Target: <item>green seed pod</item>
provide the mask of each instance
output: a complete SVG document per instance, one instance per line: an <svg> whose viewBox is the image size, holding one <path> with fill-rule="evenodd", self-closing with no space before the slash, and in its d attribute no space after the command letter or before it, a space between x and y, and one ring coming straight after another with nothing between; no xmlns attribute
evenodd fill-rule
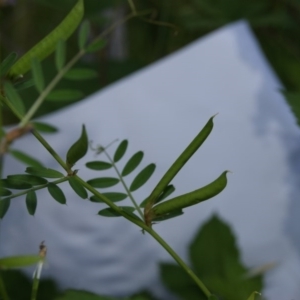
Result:
<svg viewBox="0 0 300 300"><path fill-rule="evenodd" d="M183 208L197 204L201 202L209 199L215 196L221 192L225 188L227 184L227 180L226 175L228 171L225 171L214 181L207 185L201 188L191 192L174 198L164 202L155 206L151 209L150 214L153 218L167 214L175 210L183 209Z"/></svg>
<svg viewBox="0 0 300 300"><path fill-rule="evenodd" d="M72 168L72 167L77 161L83 157L84 157L87 152L88 148L88 139L85 127L85 125L82 125L82 132L80 137L69 149L67 153L66 160L66 162L68 166L68 168Z"/></svg>

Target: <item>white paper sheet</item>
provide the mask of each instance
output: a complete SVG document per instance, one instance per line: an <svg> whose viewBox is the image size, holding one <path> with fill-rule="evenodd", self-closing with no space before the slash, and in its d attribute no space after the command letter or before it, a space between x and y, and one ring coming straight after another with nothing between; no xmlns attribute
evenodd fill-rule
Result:
<svg viewBox="0 0 300 300"><path fill-rule="evenodd" d="M155 225L156 229L184 259L188 260L187 246L202 223L215 213L232 225L242 251L243 262L252 267L271 262L278 262L278 266L267 274L264 295L268 300L300 299L299 226L300 205L297 196L299 192L299 162L300 133L293 116L279 91L281 85L266 61L247 24L242 21L220 29L156 63L110 86L80 103L43 119L61 128L60 133L47 138L60 155L64 156L69 147L79 136L82 123L86 124L89 136L96 144L106 145L116 138L130 140L126 159L139 150L146 151L142 166L152 162L157 164L156 172L147 185L135 193L136 199L142 201L166 170L204 125L211 116L217 113L214 130L208 139L174 180L177 195L196 189L212 181L228 168L231 172L227 188L218 196L200 205L186 209L182 217ZM59 279L63 287L87 289L100 293L115 295L127 295L142 288L148 288L158 295L170 299L159 284L158 261L172 261L167 253L154 241L125 220L117 218L107 219L96 215L102 205L81 200L64 184L68 201L65 207L52 200L46 191L38 193L38 207L35 217L28 216L23 199L15 199L1 226L0 246L1 255L9 255L36 252L40 241L45 240L48 247L48 267L46 273ZM17 142L14 146L36 155L48 167L56 168L57 164L31 136ZM98 173L85 169L84 162L95 159L93 152L89 152L88 156L76 164L80 176L87 179L97 177ZM25 168L9 158L6 163L6 172L10 175Z"/></svg>

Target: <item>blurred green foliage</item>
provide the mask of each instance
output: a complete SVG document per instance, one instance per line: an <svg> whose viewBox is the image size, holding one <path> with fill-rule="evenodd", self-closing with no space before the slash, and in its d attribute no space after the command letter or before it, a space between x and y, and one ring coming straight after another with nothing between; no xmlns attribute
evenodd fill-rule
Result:
<svg viewBox="0 0 300 300"><path fill-rule="evenodd" d="M114 33L108 37L108 46L100 52L88 56L81 60L80 65L92 68L98 72L99 76L90 80L82 86L86 96L127 75L177 50L198 38L226 24L242 19L248 20L261 45L263 50L274 69L287 89L292 92L300 92L300 83L297 75L300 73L300 0L174 0L170 1L152 0L134 0L137 10L151 9L152 13L148 16L147 20L133 19L120 29L116 29ZM48 33L62 20L76 1L72 0L13 0L0 2L0 60L13 51L23 54ZM126 0L105 0L99 1L85 0L85 17L91 21L93 37L97 35L115 21L123 17L130 9ZM48 102L40 109L39 114L44 114L71 103L69 102L60 103ZM44 67L46 80L52 77L54 72L53 56L44 62ZM28 108L37 94L33 87L23 91L23 96L27 99L26 105ZM68 43L67 53L69 58L77 52L77 42L75 34ZM179 29L152 24L146 20L171 23ZM76 83L64 80L60 83L59 88L72 88ZM14 120L11 115L4 113L4 122L9 123Z"/></svg>

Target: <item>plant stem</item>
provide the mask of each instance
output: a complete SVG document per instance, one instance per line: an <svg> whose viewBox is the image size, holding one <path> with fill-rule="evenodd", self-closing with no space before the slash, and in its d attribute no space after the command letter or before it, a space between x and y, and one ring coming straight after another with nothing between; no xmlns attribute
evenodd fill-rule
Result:
<svg viewBox="0 0 300 300"><path fill-rule="evenodd" d="M136 202L126 184L116 165L109 155L105 149L103 150L105 154L115 170L125 190L136 209L139 214L144 221L144 215L139 206Z"/></svg>
<svg viewBox="0 0 300 300"><path fill-rule="evenodd" d="M36 274L34 277L32 288L31 299L32 300L36 300L37 292L38 292L39 282L40 280Z"/></svg>

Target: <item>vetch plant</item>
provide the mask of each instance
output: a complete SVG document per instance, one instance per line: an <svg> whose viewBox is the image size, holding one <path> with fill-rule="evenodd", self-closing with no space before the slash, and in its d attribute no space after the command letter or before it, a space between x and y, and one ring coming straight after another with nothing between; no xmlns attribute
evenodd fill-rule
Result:
<svg viewBox="0 0 300 300"><path fill-rule="evenodd" d="M88 133L84 124L78 139L70 146L65 158L58 155L41 133L56 131L53 126L33 121L37 111L45 101L66 101L82 97L81 90L58 89L57 84L64 78L71 80L85 80L96 75L93 70L73 67L86 53L92 53L101 49L105 46L104 37L118 25L136 17L145 18L151 11L138 11L132 1L128 1L131 11L126 17L110 27L92 41L89 41L90 31L89 23L84 21L80 27L78 38L78 52L70 61L66 62L66 40L75 30L83 18L84 10L83 0L79 0L72 10L61 23L47 36L19 59L15 53L11 53L0 65L1 85L1 105L9 108L20 121L17 127L8 132L1 130L1 171L4 155L8 153L25 163L27 167L24 174L9 175L0 181L0 217L3 218L8 210L12 199L24 195L26 199L26 204L29 214L34 215L38 204L36 191L47 188L52 198L61 204L65 204L67 200L59 184L68 180L71 187L77 195L84 199L88 198L92 201L105 203L107 207L99 211L99 216L112 217L123 217L141 228L143 232L149 234L166 250L193 281L207 299L217 299L196 274L158 234L153 228L154 223L183 215L183 209L209 199L219 194L227 185L227 171L222 172L217 179L203 187L182 195L170 198L175 189L171 182L181 169L205 141L213 129L213 116L209 119L205 126L174 162L144 201L139 202L134 198L133 193L147 182L155 170L155 164L151 163L141 170L137 174L130 184L126 183L126 176L137 171L144 155L142 151L135 152L121 170L118 165L126 152L128 144L127 140L122 140L112 156L108 153L107 149L102 147L97 150L106 156L106 160L91 161L86 163L87 168L101 172L111 168L115 170L117 177L98 177L87 180L80 177L80 172L74 168L77 162L85 156L89 147ZM13 141L27 134L32 134L48 151L61 167L65 170L64 174L56 170L48 168L27 154L11 148ZM38 263L38 268L34 275L32 294L31 300L36 299L41 268L44 257L41 253L45 249L42 243L40 256L10 257L0 259L0 269L23 266ZM57 73L49 82L45 79L41 61L53 52L55 52L55 64ZM34 86L39 95L31 107L26 108L24 99L19 95L19 90ZM125 191L119 192L101 193L99 189L115 186L121 182ZM0 292L4 300L9 299L0 276ZM133 206L122 206L117 204L128 197L131 201ZM25 74L31 70L31 78L23 80ZM254 299L253 293L248 300ZM159 25L171 25L159 23Z"/></svg>

